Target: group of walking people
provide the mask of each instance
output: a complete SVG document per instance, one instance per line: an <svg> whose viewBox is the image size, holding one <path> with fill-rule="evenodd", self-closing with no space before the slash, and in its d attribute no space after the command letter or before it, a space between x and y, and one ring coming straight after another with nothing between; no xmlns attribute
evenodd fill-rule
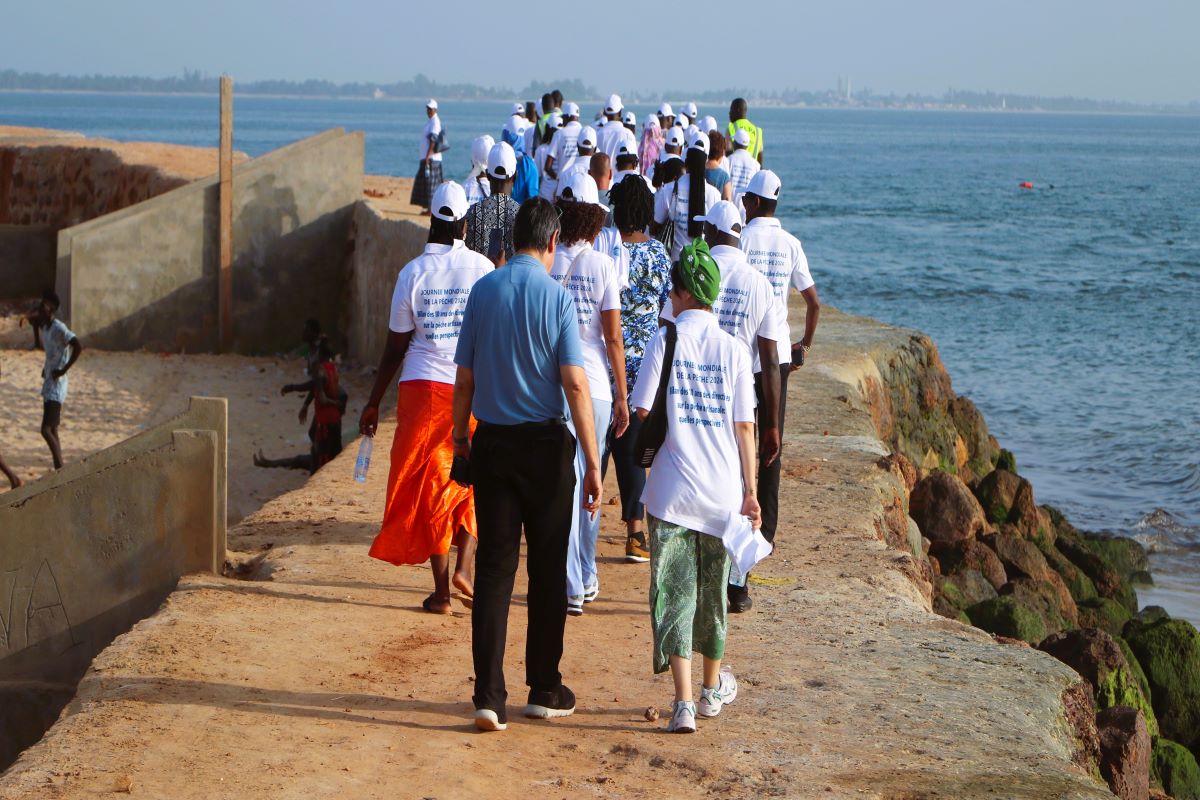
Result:
<svg viewBox="0 0 1200 800"><path fill-rule="evenodd" d="M369 554L394 564L431 564L434 589L422 604L429 613L450 613L455 597L471 608L477 728L501 731L507 724L503 655L522 530L528 547L527 717L550 718L573 714L576 699L559 672L566 617L580 615L602 596L596 556L603 474L610 460L616 470L627 563L651 563L649 606L653 631L652 669L673 674L675 694L668 730L695 732L697 717L714 717L737 696L737 678L722 666L729 614L751 609L747 567L773 546L777 526L781 447L788 375L803 364L817 326L820 302L800 243L775 218L782 188L778 175L762 168L762 130L747 120L744 100L731 103L728 137L689 103L676 115L666 103L645 122L640 143L632 129L636 120L613 94L599 115L600 130L579 125L580 107L551 92L537 110L517 103L498 140L478 141L468 190L427 167L442 128L432 99L413 201L430 212L428 244L397 276L384 355L358 427L365 436L376 434L381 400L400 371L384 520ZM803 336L793 344L787 315L790 286L806 301ZM692 657L703 657L700 701L693 702Z"/></svg>

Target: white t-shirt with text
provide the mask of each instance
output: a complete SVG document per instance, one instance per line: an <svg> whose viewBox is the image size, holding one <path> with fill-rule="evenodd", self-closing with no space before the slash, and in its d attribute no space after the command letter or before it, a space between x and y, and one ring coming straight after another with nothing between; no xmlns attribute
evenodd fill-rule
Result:
<svg viewBox="0 0 1200 800"><path fill-rule="evenodd" d="M739 249L724 244L712 248L711 252L720 269L720 287L717 299L712 306L720 328L743 344L751 361L753 374L761 371L758 343L758 336L775 342L781 324L785 324L786 318L781 319L782 312L769 281L749 265L745 256ZM661 313L663 319L674 321L672 304L669 296Z"/></svg>
<svg viewBox="0 0 1200 800"><path fill-rule="evenodd" d="M620 310L620 287L615 262L608 256L594 250L590 243L583 241L557 248L550 275L570 292L575 300L585 369L592 399L611 402L612 396L609 374L609 362L603 334L601 312Z"/></svg>
<svg viewBox="0 0 1200 800"><path fill-rule="evenodd" d="M732 514L740 512L743 496L743 483L734 423L754 421L755 395L749 359L743 347L720 328L714 315L701 309L682 312L676 320L677 339L667 396L668 427L665 442L653 462L641 500L649 513L662 520L720 538ZM659 384L665 341L665 329L660 329L648 343L631 400L632 407L650 410Z"/></svg>
<svg viewBox="0 0 1200 800"><path fill-rule="evenodd" d="M549 154L554 160L553 167L557 175L561 175L575 160L578 156L578 139L582 133L582 125L577 121L573 121L556 131L551 141Z"/></svg>
<svg viewBox="0 0 1200 800"><path fill-rule="evenodd" d="M493 271L494 266L488 258L467 248L462 240L455 240L453 245L427 244L423 253L405 266L398 276L392 299L389 330L399 333L414 332L404 360L400 381L424 380L454 384L457 369L454 358L466 303L472 287L476 281Z"/></svg>
<svg viewBox="0 0 1200 800"><path fill-rule="evenodd" d="M745 253L750 266L764 275L770 282L781 308L781 329L777 337L781 364L789 363L791 359L790 340L790 325L788 321L788 290L789 284L801 292L815 285L810 273L807 260L799 240L783 229L778 219L774 217L757 217L746 224L741 233L740 248Z"/></svg>

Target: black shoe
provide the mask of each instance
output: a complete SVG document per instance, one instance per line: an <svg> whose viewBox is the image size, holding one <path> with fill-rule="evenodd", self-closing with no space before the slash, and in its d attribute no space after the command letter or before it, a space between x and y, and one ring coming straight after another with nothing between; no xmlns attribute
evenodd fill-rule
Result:
<svg viewBox="0 0 1200 800"><path fill-rule="evenodd" d="M746 586L737 586L730 584L727 588L728 611L731 613L742 613L751 609L753 605L752 599Z"/></svg>
<svg viewBox="0 0 1200 800"><path fill-rule="evenodd" d="M575 697L572 691L564 685L560 685L557 689L552 691L542 690L530 690L528 702L523 711L524 717L536 719L546 719L570 716L575 710Z"/></svg>

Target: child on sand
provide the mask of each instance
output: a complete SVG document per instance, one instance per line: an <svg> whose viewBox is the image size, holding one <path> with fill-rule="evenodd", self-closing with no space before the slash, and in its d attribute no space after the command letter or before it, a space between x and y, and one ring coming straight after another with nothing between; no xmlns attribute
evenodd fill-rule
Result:
<svg viewBox="0 0 1200 800"><path fill-rule="evenodd" d="M737 683L732 673L721 669L727 631L726 586L731 565L721 536L738 513L757 523L761 512L756 498L754 424L755 397L749 352L742 344L721 329L711 309L720 289L720 271L702 239L683 247L679 262L673 267L670 300L676 312L674 353L668 374L661 374L668 332L661 328L647 346L631 402L643 420L653 406L661 379L671 382L664 396L667 425L666 438L651 467L643 498L649 519L651 564L650 603L653 633L653 667L656 674L670 669L674 680L675 696L668 732L691 733L696 730L697 705L692 701L691 660L693 650L703 654L703 682L698 715L712 718L737 697Z"/></svg>
<svg viewBox="0 0 1200 800"><path fill-rule="evenodd" d="M41 432L50 449L55 470L61 469L63 465L58 429L68 389L67 373L79 357L83 349L79 341L63 322L54 317L61 305L58 296L53 292L47 291L37 309L28 317L33 329L34 347L45 351L42 394L43 400L43 416Z"/></svg>

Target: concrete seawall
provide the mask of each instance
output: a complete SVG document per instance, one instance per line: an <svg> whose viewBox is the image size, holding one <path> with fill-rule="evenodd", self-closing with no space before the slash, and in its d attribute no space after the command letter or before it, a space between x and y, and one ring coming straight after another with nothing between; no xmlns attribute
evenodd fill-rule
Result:
<svg viewBox="0 0 1200 800"><path fill-rule="evenodd" d="M1079 675L1040 651L995 642L989 634L931 613L927 564L911 534L904 481L880 459L898 442L922 457L970 466L973 446L956 426L950 384L927 337L828 309L809 365L791 379L778 550L756 575L754 612L732 619L727 661L743 684L737 702L691 737L668 736L641 713L670 699L670 680L650 673L646 568L620 563L624 538L613 507L605 506L600 550L602 597L581 618L569 620L563 674L580 699L576 716L546 724L513 719L521 700L524 577L519 575L509 637L510 728L500 735L470 733L470 620L423 614L418 603L430 589L427 567L392 568L365 557L381 513L386 467L382 447L365 488L351 481L352 448L298 490L269 503L230 532L230 546L243 552L250 581L186 577L160 612L121 637L94 662L67 714L0 779L0 797L83 797L116 790L175 797L635 797L917 797L1104 798L1112 795L1078 760L1078 745L1064 700L1081 687Z"/></svg>
<svg viewBox="0 0 1200 800"><path fill-rule="evenodd" d="M217 180L215 176L186 185L149 200L58 232L56 286L72 329L90 345L102 348L200 352L214 350L217 342ZM234 167L234 310L235 350L248 354L276 352L293 347L298 318L327 316L338 308L349 251L350 218L362 192L363 134L333 129Z"/></svg>
<svg viewBox="0 0 1200 800"><path fill-rule="evenodd" d="M184 573L218 571L225 557L226 401L194 398L189 411L158 427L0 498L0 731L0 766L7 765L22 748L37 740L73 694L75 685L95 656L115 638L155 610Z"/></svg>

